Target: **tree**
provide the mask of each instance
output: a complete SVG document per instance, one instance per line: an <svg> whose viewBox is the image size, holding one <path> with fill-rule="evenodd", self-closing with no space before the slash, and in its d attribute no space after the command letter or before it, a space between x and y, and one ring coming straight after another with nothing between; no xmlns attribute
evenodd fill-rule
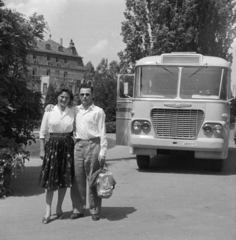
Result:
<svg viewBox="0 0 236 240"><path fill-rule="evenodd" d="M45 107L49 104L57 104L56 93L57 95L56 86L55 88L54 84L50 83L48 88L45 100L44 107Z"/></svg>
<svg viewBox="0 0 236 240"><path fill-rule="evenodd" d="M125 50L117 54L120 56L122 72L132 71L136 60L149 55L155 55L177 51L188 51L200 53L205 55L216 56L232 61L232 55L228 51L236 35L236 25L235 2L232 0L222 0L220 1L210 0L126 0L126 10L124 14L126 19L122 24L122 30L123 40L126 44Z"/></svg>
<svg viewBox="0 0 236 240"><path fill-rule="evenodd" d="M119 66L117 62L113 61L109 64L107 59L102 59L100 63L96 69L95 74L94 76L95 80L93 84L94 89L94 93L95 103L99 106L105 111L106 117L106 122L115 122L116 114L116 76L118 73Z"/></svg>
<svg viewBox="0 0 236 240"><path fill-rule="evenodd" d="M2 0L0 0L0 53L0 107L0 141L4 138L9 138L19 144L27 144L28 140L34 140L33 130L41 117L41 110L42 106L41 101L41 94L30 89L27 84L27 55L30 50L32 50L34 45L37 40L42 40L44 31L48 27L44 20L43 16L34 14L28 19L18 12L5 8Z"/></svg>
<svg viewBox="0 0 236 240"><path fill-rule="evenodd" d="M93 80L95 71L94 68L93 63L92 65L91 61L87 63L85 67L86 67L87 70L84 75L84 79L85 81L92 80Z"/></svg>

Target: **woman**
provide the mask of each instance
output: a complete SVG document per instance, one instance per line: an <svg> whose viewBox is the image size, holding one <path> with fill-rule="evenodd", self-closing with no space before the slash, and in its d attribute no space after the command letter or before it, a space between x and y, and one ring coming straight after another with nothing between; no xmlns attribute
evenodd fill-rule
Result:
<svg viewBox="0 0 236 240"><path fill-rule="evenodd" d="M42 221L45 224L49 223L51 214L51 207L54 191L54 190L58 190L58 200L56 208L56 214L58 219L63 219L64 217L62 210L62 203L64 199L67 187L71 187L74 173L74 142L72 137L74 118L74 108L69 108L68 104L73 101L73 94L67 89L61 89L57 95L57 103L51 112L45 112L42 121L40 131L40 157L43 161L42 169L40 174L39 183L40 186L46 188L46 210L45 215ZM44 142L47 137L49 137L48 141Z"/></svg>

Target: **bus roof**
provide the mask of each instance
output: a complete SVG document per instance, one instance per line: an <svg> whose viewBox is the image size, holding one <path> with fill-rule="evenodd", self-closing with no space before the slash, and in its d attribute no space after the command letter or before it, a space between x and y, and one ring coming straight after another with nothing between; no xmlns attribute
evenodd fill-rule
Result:
<svg viewBox="0 0 236 240"><path fill-rule="evenodd" d="M212 66L225 67L229 68L231 67L231 63L227 62L225 59L217 57L208 56L204 56L200 54L192 53L169 53L165 54L147 57L141 59L136 62L136 66L145 65L159 65L157 64L164 65L172 65L191 66Z"/></svg>

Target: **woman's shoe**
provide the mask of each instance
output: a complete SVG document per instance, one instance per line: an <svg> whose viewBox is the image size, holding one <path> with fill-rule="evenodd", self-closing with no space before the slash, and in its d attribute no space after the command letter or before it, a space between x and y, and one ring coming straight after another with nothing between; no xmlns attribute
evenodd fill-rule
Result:
<svg viewBox="0 0 236 240"><path fill-rule="evenodd" d="M64 215L62 211L61 213L56 213L57 217L57 219L61 219L60 220L64 219Z"/></svg>
<svg viewBox="0 0 236 240"><path fill-rule="evenodd" d="M50 215L49 217L44 217L42 220L43 225L44 224L48 224L50 221Z"/></svg>

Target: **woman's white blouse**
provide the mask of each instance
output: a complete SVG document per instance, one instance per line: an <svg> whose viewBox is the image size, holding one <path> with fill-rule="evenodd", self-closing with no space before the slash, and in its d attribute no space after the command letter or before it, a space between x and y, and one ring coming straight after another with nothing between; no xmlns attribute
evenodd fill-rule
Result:
<svg viewBox="0 0 236 240"><path fill-rule="evenodd" d="M60 107L56 106L55 105L51 112L45 112L41 123L39 138L47 138L49 135L49 133L63 133L72 132L73 130L74 116L75 116L74 112L74 108L70 108L66 107L65 111L61 111Z"/></svg>

